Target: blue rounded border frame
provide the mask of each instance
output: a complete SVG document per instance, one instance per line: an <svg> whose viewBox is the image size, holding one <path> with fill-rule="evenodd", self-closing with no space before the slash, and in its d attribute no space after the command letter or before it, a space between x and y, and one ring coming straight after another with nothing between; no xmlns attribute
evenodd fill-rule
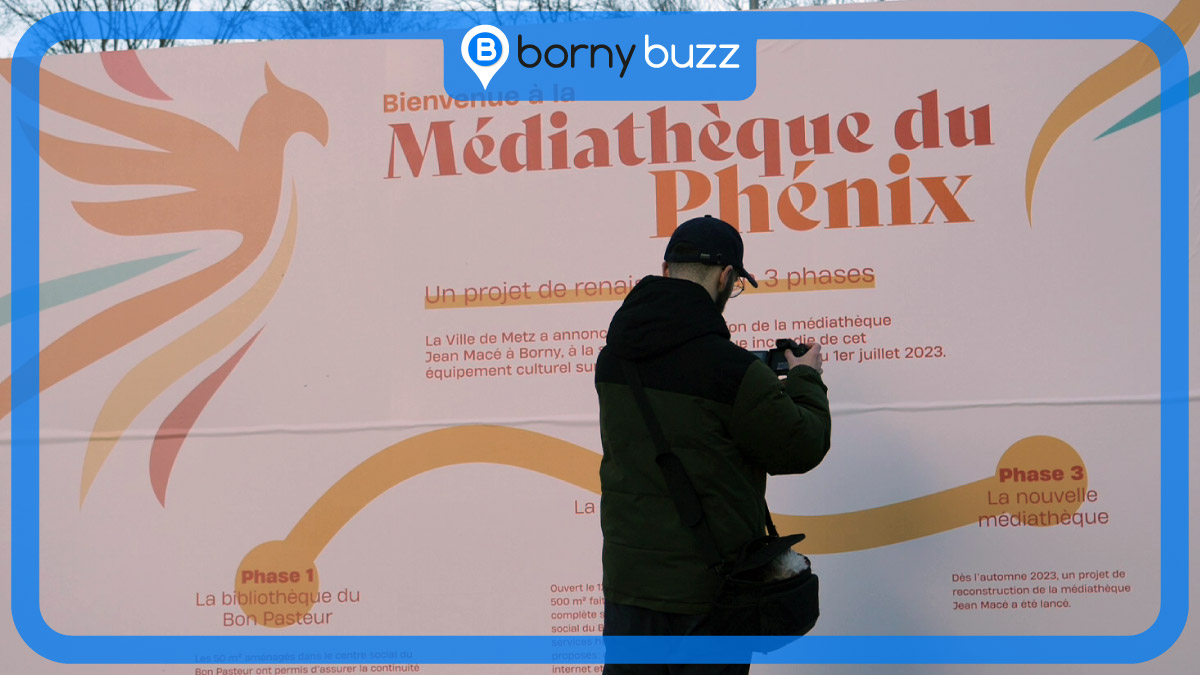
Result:
<svg viewBox="0 0 1200 675"><path fill-rule="evenodd" d="M1136 635L910 636L809 636L768 655L755 655L754 663L1135 663L1149 660L1167 651L1181 635L1188 615L1189 580L1188 439L1188 58L1177 35L1158 18L1137 12L886 12L744 12L692 14L687 21L709 22L748 44L757 39L982 40L1035 39L1062 40L1131 40L1151 47L1160 61L1161 113L1161 593L1159 614L1148 630ZM43 657L63 663L397 663L599 663L598 656L564 655L556 636L122 636L64 635L48 626L40 610L39 529L39 238L38 69L48 47L66 38L163 37L154 13L124 13L116 23L110 14L54 14L31 27L18 43L13 64L11 187L12 379L12 618L27 646ZM437 38L477 23L459 12L413 13L407 17L436 19L437 29L398 33L387 23L376 24L392 34L363 35L364 15L354 13L356 35L339 32L337 19L350 19L342 13L320 14L191 12L171 24L174 38L210 39L219 34L238 39L361 38ZM608 638L607 644L635 662L723 662L745 652L748 643L742 638L627 638ZM390 652L405 655L335 660L335 652ZM671 17L643 16L633 20L664 21ZM297 33L298 24L318 31Z"/></svg>

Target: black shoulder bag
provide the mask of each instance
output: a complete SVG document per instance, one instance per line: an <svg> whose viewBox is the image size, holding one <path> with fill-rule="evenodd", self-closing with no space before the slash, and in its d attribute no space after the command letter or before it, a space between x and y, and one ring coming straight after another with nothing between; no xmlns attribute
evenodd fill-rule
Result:
<svg viewBox="0 0 1200 675"><path fill-rule="evenodd" d="M797 574L781 579L767 580L768 568L774 560L804 538L804 533L779 537L764 501L768 535L748 541L732 563L724 563L714 537L705 520L702 505L681 461L670 449L657 418L654 414L634 363L623 359L622 366L656 448L655 459L663 475L682 522L693 534L706 563L721 579L712 617L714 635L760 636L767 638L755 646L755 651L770 652L811 631L819 616L819 580L809 566Z"/></svg>

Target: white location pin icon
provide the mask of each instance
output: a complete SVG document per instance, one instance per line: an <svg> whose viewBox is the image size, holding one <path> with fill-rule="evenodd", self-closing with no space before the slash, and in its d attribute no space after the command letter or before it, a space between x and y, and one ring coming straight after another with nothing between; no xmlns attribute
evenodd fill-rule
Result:
<svg viewBox="0 0 1200 675"><path fill-rule="evenodd" d="M497 28L489 25L479 25L468 31L462 41L461 52L465 62L477 76L485 89L496 73L508 58L509 45L505 34Z"/></svg>

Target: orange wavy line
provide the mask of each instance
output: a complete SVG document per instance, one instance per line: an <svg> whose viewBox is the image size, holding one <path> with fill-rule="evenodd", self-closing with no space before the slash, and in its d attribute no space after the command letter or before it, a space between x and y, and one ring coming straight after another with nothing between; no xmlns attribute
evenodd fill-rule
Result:
<svg viewBox="0 0 1200 675"><path fill-rule="evenodd" d="M305 514L287 536L287 542L309 559L314 559L344 525L377 497L408 479L431 470L459 464L476 463L498 464L536 471L599 494L599 453L553 437L529 431L506 427L481 425L445 428L419 435L391 445L360 464L336 482Z"/></svg>
<svg viewBox="0 0 1200 675"><path fill-rule="evenodd" d="M283 541L298 558L313 562L341 528L374 499L408 479L434 469L465 463L491 463L527 469L570 483L591 492L600 494L599 469L601 454L551 436L508 427L482 425L445 428L419 435L389 446L351 470L314 503ZM1001 479L1001 468L1064 470L1084 463L1075 450L1066 442L1050 436L1030 436L1015 443L1003 453L994 476L905 501L855 512L810 516L772 514L781 534L805 532L804 551L815 554L839 553L884 546L978 523L980 519L1011 513L1020 502L1014 491L1039 488L1041 483L1026 484ZM1058 490L1087 488L1086 472L1078 478L1065 477L1051 487ZM1075 512L1080 503L1058 505L1059 510Z"/></svg>
<svg viewBox="0 0 1200 675"><path fill-rule="evenodd" d="M580 446L535 432L495 426L467 426L441 429L398 442L372 456L341 478L306 512L285 539L268 541L253 548L240 562L234 580L241 607L254 623L278 629L293 624L313 606L320 582L316 559L338 531L379 495L408 479L433 469L465 463L493 463L532 470L599 494L600 455ZM1068 443L1050 436L1031 436L1014 443L1004 452L992 477L915 499L851 513L811 516L772 515L782 535L804 531L808 535L800 547L808 554L827 554L884 546L976 523L981 527L1050 526L1073 517L1084 502L1088 484L1082 459ZM282 594L258 593L266 587Z"/></svg>
<svg viewBox="0 0 1200 675"><path fill-rule="evenodd" d="M1032 228L1032 199L1038 176L1048 154L1061 135L1085 115L1142 78L1160 68L1153 50L1143 44L1138 44L1109 64L1086 79L1064 98L1043 125L1032 147L1027 168L1025 191L1028 220ZM1181 0L1164 21L1179 37L1182 43L1187 44L1200 24L1200 0Z"/></svg>
<svg viewBox="0 0 1200 675"><path fill-rule="evenodd" d="M310 97L280 83L266 68L267 92L254 103L247 115L237 149L215 132L182 116L101 95L43 70L40 101L44 107L166 150L157 152L72 142L42 133L42 157L48 164L68 177L97 184L153 184L192 187L190 192L129 201L73 204L85 221L100 230L126 236L189 231L235 231L243 237L235 252L198 272L114 305L76 326L41 351L39 391L43 391L146 334L201 302L241 274L264 250L276 221L282 189L283 147L291 136L304 130L324 145L328 136L328 122L323 109ZM0 418L12 412L11 376L0 383ZM11 62L0 62L0 75L11 80Z"/></svg>

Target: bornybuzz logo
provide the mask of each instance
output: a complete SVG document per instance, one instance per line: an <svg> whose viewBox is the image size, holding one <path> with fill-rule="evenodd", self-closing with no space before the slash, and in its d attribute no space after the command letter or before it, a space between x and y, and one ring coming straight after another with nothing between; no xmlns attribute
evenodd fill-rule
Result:
<svg viewBox="0 0 1200 675"><path fill-rule="evenodd" d="M742 66L734 60L741 45L734 43L693 43L677 44L673 41L661 43L644 33L641 43L537 43L518 33L516 41L516 61L522 68L533 69L545 66L551 69L606 69L615 73L619 79L625 78L639 49L647 67L656 70L665 68L682 69L738 69ZM485 24L471 28L461 42L461 53L466 64L475 74L485 89L499 70L509 59L509 40L499 28Z"/></svg>
<svg viewBox="0 0 1200 675"><path fill-rule="evenodd" d="M479 79L482 85L486 89L491 80L508 59L509 45L506 35L496 27L484 24L475 27L468 31L461 43L461 50L464 60Z"/></svg>

